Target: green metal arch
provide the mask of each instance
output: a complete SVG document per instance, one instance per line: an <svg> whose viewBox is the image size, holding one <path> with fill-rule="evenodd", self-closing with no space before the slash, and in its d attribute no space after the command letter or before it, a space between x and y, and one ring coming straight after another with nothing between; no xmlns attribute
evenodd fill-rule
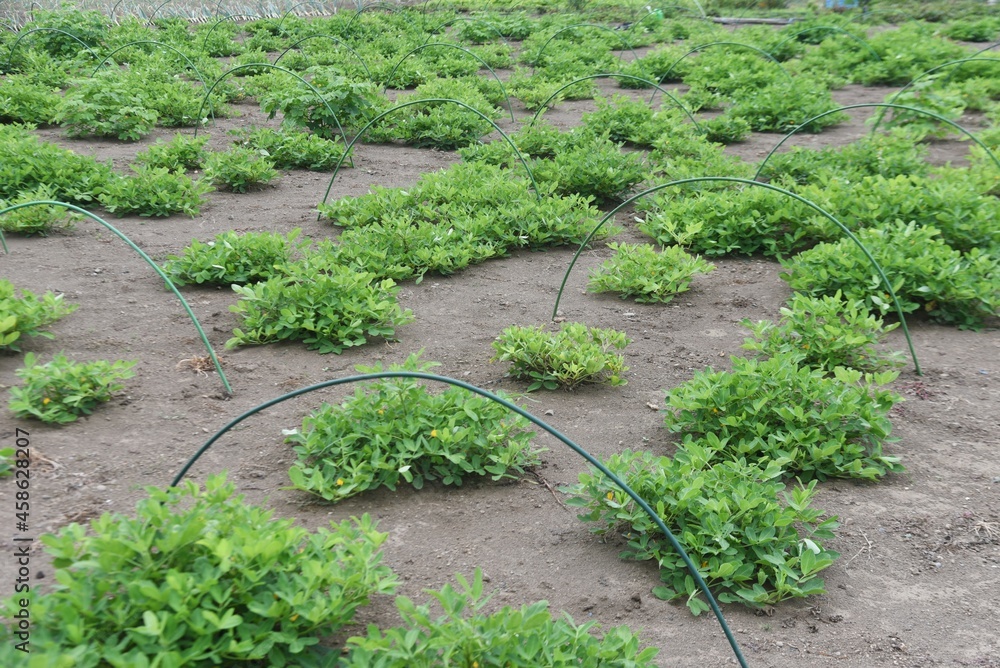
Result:
<svg viewBox="0 0 1000 668"><path fill-rule="evenodd" d="M975 56L998 47L1000 45L1000 41L992 44L979 50L971 55Z"/></svg>
<svg viewBox="0 0 1000 668"><path fill-rule="evenodd" d="M675 67L686 58L691 55L698 52L706 47L720 45L738 46L752 50L765 57L774 63L790 82L792 78L778 60L771 54L757 47L742 43L730 41L715 41L696 46L673 62L663 75L659 79L661 83L670 75ZM655 90L653 94L655 97Z"/></svg>
<svg viewBox="0 0 1000 668"><path fill-rule="evenodd" d="M551 319L557 318L559 304L569 276L583 250L599 230L619 211L644 196L671 187L690 183L709 182L729 182L766 188L792 198L808 206L838 226L861 250L879 275L883 285L891 297L909 348L917 375L922 374L906 322L905 317L891 284L880 266L862 242L839 220L813 202L787 190L770 184L737 177L707 176L682 179L651 187L629 198L607 213L584 240L575 254L565 274L558 292Z"/></svg>
<svg viewBox="0 0 1000 668"><path fill-rule="evenodd" d="M668 98L673 101L675 105L681 109L693 123L700 133L703 133L702 128L693 115L682 103L669 92L662 88L655 82L641 77L620 73L604 73L602 74L587 75L574 80L564 85L557 90L545 100L530 121L529 126L533 125L540 115L546 108L547 104L561 92L567 88L577 83L591 79L616 77L629 79L647 83L664 94Z"/></svg>
<svg viewBox="0 0 1000 668"><path fill-rule="evenodd" d="M767 162L778 149L790 138L799 131L814 121L828 115L852 109L878 107L900 109L927 115L952 127L968 137L985 151L992 159L1000 170L1000 160L984 143L963 127L933 112L905 105L886 103L861 103L841 107L821 113L807 120L789 132L775 145L760 164L754 176L755 181L759 178Z"/></svg>
<svg viewBox="0 0 1000 668"><path fill-rule="evenodd" d="M492 28L499 38L506 44L510 46L508 41L496 25L479 17L457 17L436 26L428 31L428 35L424 42L427 44L433 35L439 29L448 27L458 22L483 23Z"/></svg>
<svg viewBox="0 0 1000 668"><path fill-rule="evenodd" d="M529 179L536 194L536 198L540 200L541 195L533 175L525 159L517 147L507 134L493 121L478 110L463 102L448 98L430 98L426 99L407 101L393 107L381 113L366 124L350 142L335 167L321 204L326 204L334 181L345 159L354 145L365 132L377 122L388 115L406 107L429 102L447 102L456 104L478 115L492 125L495 129L513 149L528 175Z"/></svg>
<svg viewBox="0 0 1000 668"><path fill-rule="evenodd" d="M397 13L397 9L385 2L374 2L361 6L351 18L343 30L342 34L346 34L357 18L364 12L370 9L386 9L393 13Z"/></svg>
<svg viewBox="0 0 1000 668"><path fill-rule="evenodd" d="M9 71L13 55L15 50L22 40L33 33L44 32L55 32L65 35L78 42L94 59L98 59L97 54L84 42L78 37L64 30L46 27L41 27L29 30L19 35L11 47L5 67L5 70Z"/></svg>
<svg viewBox="0 0 1000 668"><path fill-rule="evenodd" d="M511 102L502 81L493 69L479 56L468 49L458 45L446 43L426 43L411 50L402 56L393 67L385 80L391 81L392 77L404 60L411 55L426 48L442 46L457 49L474 57L491 73L500 86L506 100L512 123L515 119ZM389 85L387 82L383 90L383 95L388 89Z"/></svg>
<svg viewBox="0 0 1000 668"><path fill-rule="evenodd" d="M595 24L583 23L573 24L560 28L543 43L531 64L535 68L546 47L559 35L570 30L583 27L591 27L610 32L618 37L626 48L631 51L634 59L638 59L638 56L634 50L623 35L606 26ZM621 53L618 58L621 60Z"/></svg>
<svg viewBox="0 0 1000 668"><path fill-rule="evenodd" d="M365 61L359 53L344 41L331 35L319 34L315 34L304 37L295 42L287 48L274 60L272 64L276 65L278 61L292 49L296 47L303 42L316 38L323 38L332 40L352 53L358 59L365 71L370 81L371 79L371 72Z"/></svg>
<svg viewBox="0 0 1000 668"><path fill-rule="evenodd" d="M793 40L800 35L817 30L824 30L842 34L854 40L866 48L878 61L882 61L881 57L867 41L855 35L840 27L834 26L812 26L794 33L776 44L772 48L776 51L781 46Z"/></svg>
<svg viewBox="0 0 1000 668"><path fill-rule="evenodd" d="M204 99L199 109L198 118L201 118L201 114L204 109L205 102L208 101L211 94L214 89L224 78L233 73L242 69L264 67L276 69L286 73L294 77L309 88L318 98L322 102L336 122L342 137L347 138L338 118L332 108L319 91L308 82L301 77L287 69L270 63L255 63L249 64L239 65L223 73L212 85L208 90ZM196 124L194 135L196 138L198 129Z"/></svg>
<svg viewBox="0 0 1000 668"><path fill-rule="evenodd" d="M150 15L146 22L147 26L151 25L154 18L158 11L164 6L174 0L164 0L161 4L156 7Z"/></svg>
<svg viewBox="0 0 1000 668"><path fill-rule="evenodd" d="M245 14L230 14L218 20L207 32L202 42L202 51L206 50L208 40L211 35L219 25L226 21L236 21L242 19L251 19L255 20L261 18L260 16Z"/></svg>
<svg viewBox="0 0 1000 668"><path fill-rule="evenodd" d="M324 12L327 9L321 3L316 0L304 0L293 5L284 13L278 22L275 30L280 33L281 26L285 19L297 8L306 5L318 5Z"/></svg>
<svg viewBox="0 0 1000 668"><path fill-rule="evenodd" d="M894 104L899 97L909 88L922 79L942 69L974 61L990 62L1000 64L1000 59L996 58L979 57L974 56L965 58L953 60L927 70L918 75L905 85L890 98L888 103ZM873 135L884 118L886 109L881 108L871 131Z"/></svg>
<svg viewBox="0 0 1000 668"><path fill-rule="evenodd" d="M20 208L36 205L60 206L81 214L99 223L122 240L140 256L159 276L180 301L187 314L196 328L222 381L227 394L232 395L233 391L223 371L214 351L204 331L189 305L171 280L153 260L123 233L100 217L80 207L60 201L48 200L39 200L17 204L0 209L0 216Z"/></svg>
<svg viewBox="0 0 1000 668"><path fill-rule="evenodd" d="M274 405L310 392L343 384L386 378L412 378L443 383L461 388L495 402L526 419L553 436L587 461L627 494L652 520L684 562L689 572L711 607L740 665L746 668L747 664L715 598L691 559L673 534L649 504L621 479L587 451L554 428L514 403L469 383L448 377L420 372L388 371L358 375L325 381L289 392L252 408L233 419L201 446L176 475L169 486L176 487L196 461L224 435L244 420Z"/></svg>

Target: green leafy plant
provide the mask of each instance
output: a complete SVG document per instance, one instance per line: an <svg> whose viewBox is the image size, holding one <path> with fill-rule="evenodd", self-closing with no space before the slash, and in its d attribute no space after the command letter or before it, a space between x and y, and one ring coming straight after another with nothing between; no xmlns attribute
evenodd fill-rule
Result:
<svg viewBox="0 0 1000 668"><path fill-rule="evenodd" d="M175 284L182 285L186 283L226 285L251 283L262 281L280 273L279 268L290 262L293 251L299 246L295 241L301 232L297 227L285 236L269 232L240 234L233 231L223 232L210 241L205 243L195 240L184 249L181 256L169 256L163 268Z"/></svg>
<svg viewBox="0 0 1000 668"><path fill-rule="evenodd" d="M897 222L879 228L863 229L856 234L882 268L889 280L904 312L912 312L922 307L932 319L970 329L980 328L1000 312L1000 257L976 248L964 254L946 245L936 227ZM865 308L885 314L895 308L877 273L856 244L847 238L831 243L823 243L782 262L785 271L780 275L795 290L812 296L836 294L839 290L847 300L864 300Z"/></svg>
<svg viewBox="0 0 1000 668"><path fill-rule="evenodd" d="M205 179L193 180L183 173L173 172L164 167L153 167L141 164L131 166L133 174L125 176L116 176L104 185L98 196L99 201L107 210L120 216L135 214L142 216L169 216L179 212L193 217L199 214L200 208L207 200L204 196L213 189Z"/></svg>
<svg viewBox="0 0 1000 668"><path fill-rule="evenodd" d="M3 86L0 90L0 123L24 123L47 124L53 121L61 98L57 89L34 81L24 75L11 75L5 78Z"/></svg>
<svg viewBox="0 0 1000 668"><path fill-rule="evenodd" d="M403 595L396 598L396 605L403 622L401 626L385 629L369 626L366 636L348 638L345 655L339 665L343 668L405 668L436 665L476 666L503 666L511 668L529 668L543 664L548 668L644 668L651 667L658 650L654 648L639 649L640 639L625 626L609 628L600 639L591 633L594 623L578 625L567 615L560 619L553 619L544 600L514 610L507 605L490 615L483 611L492 595L483 595L483 575L477 568L471 582L457 574L458 589L447 583L440 591L425 590L442 609L443 615L433 618L430 604L418 605Z"/></svg>
<svg viewBox="0 0 1000 668"><path fill-rule="evenodd" d="M332 266L321 272L310 271L306 264L286 265L284 272L265 281L245 286L234 285L233 289L240 297L238 303L229 308L242 319L242 329L237 328L226 346L267 343L285 340L302 340L310 347L322 353L341 353L345 348L365 344L369 337L392 338L396 327L412 321L412 312L401 309L396 301L397 286L391 279L378 280L375 274L355 271L344 266Z"/></svg>
<svg viewBox="0 0 1000 668"><path fill-rule="evenodd" d="M90 136L115 137L124 141L136 141L153 131L159 116L156 111L143 105L142 101L133 96L135 92L125 83L118 83L106 76L97 75L93 78L78 81L63 99L53 119L65 128L70 137Z"/></svg>
<svg viewBox="0 0 1000 668"><path fill-rule="evenodd" d="M884 342L886 334L899 326L899 322L884 326L882 319L870 314L861 300L846 301L838 291L832 296L812 297L799 293L793 294L788 306L780 309L781 317L776 324L766 319L754 323L747 319L741 323L752 333L752 338L745 339L742 347L760 357L768 357L793 352L804 354L802 364L831 372L838 366L865 371L875 371L902 366L905 362L901 352L884 353L875 347Z"/></svg>
<svg viewBox="0 0 1000 668"><path fill-rule="evenodd" d="M563 323L558 332L546 332L544 326L527 327L511 326L502 331L492 345L495 354L491 361L511 361L510 375L515 378L529 380L528 392L544 387L551 390L560 387L572 389L583 383L596 383L607 382L614 386L627 384L623 376L628 367L624 363L624 356L612 351L624 349L631 341L624 333L611 329L589 328L581 323Z"/></svg>
<svg viewBox="0 0 1000 668"><path fill-rule="evenodd" d="M616 254L590 275L589 288L592 292L618 292L623 299L630 297L641 303L668 303L677 294L688 290L694 275L708 273L714 270L714 266L699 257L691 256L678 246L668 247L658 252L649 244L609 243L609 247Z"/></svg>
<svg viewBox="0 0 1000 668"><path fill-rule="evenodd" d="M147 487L148 498L139 501L135 516L106 513L86 527L73 523L42 539L57 571L55 587L32 598L31 652L49 666L146 665L177 666L261 662L271 666L320 665L327 653L317 643L351 622L357 609L375 595L391 593L398 583L378 552L388 534L376 532L376 523L367 515L311 532L288 519L274 519L273 511L247 503L221 475L208 478L203 489L193 482L166 489ZM14 641L4 626L0 661L15 662ZM4 617L11 617L18 608L16 596L0 604Z"/></svg>
<svg viewBox="0 0 1000 668"><path fill-rule="evenodd" d="M21 351L20 343L25 337L36 336L52 339L54 335L41 329L78 309L77 304L68 304L63 301L63 296L48 292L40 297L27 290L21 290L21 297L17 296L15 286L9 281L0 278L0 351Z"/></svg>
<svg viewBox="0 0 1000 668"><path fill-rule="evenodd" d="M131 369L137 362L119 360L112 363L102 360L86 363L73 362L62 354L55 355L52 361L45 364L38 364L34 353L26 353L24 361L25 367L14 372L24 381L21 385L10 388L9 408L20 418L32 417L43 422L64 424L75 421L79 416L91 414L96 407L112 398L113 394L125 386L119 382L135 376Z"/></svg>
<svg viewBox="0 0 1000 668"><path fill-rule="evenodd" d="M51 205L33 205L9 212L0 217L0 230L27 236L33 235L46 236L55 230L67 230L72 229L81 216L71 212L64 207ZM36 201L56 200L51 186L40 185L34 189L22 191L20 195L8 202L0 197L0 209L18 204Z"/></svg>
<svg viewBox="0 0 1000 668"><path fill-rule="evenodd" d="M993 17L974 20L958 20L949 24L941 33L954 40L974 42L987 42L994 41L1000 31L1000 23Z"/></svg>
<svg viewBox="0 0 1000 668"><path fill-rule="evenodd" d="M821 519L822 511L810 507L816 482L786 492L779 479L783 470L775 461L762 470L741 459L716 461L710 449L692 441L679 450L674 459L628 450L604 460L606 467L619 477L652 507L669 530L676 536L715 595L721 602L738 602L758 607L786 599L824 594L824 583L817 575L840 555L823 547L821 541L832 538L837 518ZM667 600L686 598L687 607L696 615L709 609L686 566L651 518L623 491L593 467L579 476L579 483L563 490L573 495L566 503L587 509L579 518L599 525L590 530L599 534L623 535L629 544L621 557L639 560L657 560L663 585L653 588L654 595Z"/></svg>
<svg viewBox="0 0 1000 668"><path fill-rule="evenodd" d="M553 191L563 195L572 194L603 200L624 199L633 188L647 177L648 169L640 153L623 153L618 145L610 141L605 135L581 143L574 147L556 154L553 158L535 161L531 167L537 182L553 184Z"/></svg>
<svg viewBox="0 0 1000 668"><path fill-rule="evenodd" d="M99 162L89 156L82 156L49 142L45 142L32 133L33 127L26 125L0 125L0 198L11 200L18 198L22 193L45 187L54 199L84 205L95 200L97 195L114 177L111 165Z"/></svg>
<svg viewBox="0 0 1000 668"><path fill-rule="evenodd" d="M205 177L215 185L239 193L245 193L272 181L278 174L267 152L263 150L254 150L243 147L234 147L226 151L211 153L205 162Z"/></svg>
<svg viewBox="0 0 1000 668"><path fill-rule="evenodd" d="M498 403L453 385L436 395L412 378L385 378L362 387L339 406L325 405L303 420L303 428L286 432L288 442L294 443L297 459L289 473L294 486L334 502L382 486L395 490L401 480L420 490L427 481L440 480L443 485L461 485L465 476L489 476L494 480L512 478L539 463L539 450L530 443L535 433L528 431L529 422ZM439 364L419 362L419 353L410 356L403 365L390 365L390 371L428 371ZM371 367L357 367L363 373L383 371L381 364Z"/></svg>
<svg viewBox="0 0 1000 668"><path fill-rule="evenodd" d="M15 458L15 448L4 448L0 450L0 477L5 477L13 474Z"/></svg>
<svg viewBox="0 0 1000 668"><path fill-rule="evenodd" d="M172 172L184 172L190 170L200 169L205 161L207 154L205 147L209 139L206 135L196 139L178 133L168 142L159 140L145 151L141 151L136 156L136 161L152 168L165 168Z"/></svg>
<svg viewBox="0 0 1000 668"><path fill-rule="evenodd" d="M324 139L318 135L288 130L277 131L267 128L255 128L248 131L237 132L238 142L247 148L259 152L265 152L276 169L306 169L312 171L333 171L344 152L344 147L341 140Z"/></svg>
<svg viewBox="0 0 1000 668"><path fill-rule="evenodd" d="M890 472L902 471L899 458L882 454L882 445L891 441L888 412L901 397L881 388L899 375L894 371L864 375L859 371L835 367L831 378L826 371L802 366L802 352L775 354L765 361L732 357L731 371L715 371L709 368L667 393L666 427L671 431L684 433L685 443L700 439L718 461L742 458L765 468L775 461L789 474L801 475L804 479L838 477L876 479Z"/></svg>
<svg viewBox="0 0 1000 668"><path fill-rule="evenodd" d="M387 101L373 84L355 82L319 69L310 68L309 72L315 74L309 83L321 93L322 99L307 87L282 73L272 74L270 80L275 82L269 89L259 96L262 110L272 118L280 111L283 116L283 123L307 128L319 136L329 139L338 134L337 121L346 129L358 129L387 105Z"/></svg>

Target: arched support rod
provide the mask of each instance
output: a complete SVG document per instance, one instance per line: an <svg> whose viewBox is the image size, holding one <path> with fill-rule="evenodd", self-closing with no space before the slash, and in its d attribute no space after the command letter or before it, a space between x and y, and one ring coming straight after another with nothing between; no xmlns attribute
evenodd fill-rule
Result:
<svg viewBox="0 0 1000 668"><path fill-rule="evenodd" d="M382 91L384 95L389 87L389 83L400 65L411 55L427 48L436 47L445 47L457 49L477 59L492 75L499 85L507 104L512 122L515 122L515 118L511 102L502 81L493 69L481 57L469 50L461 46L447 43L427 43L413 49L400 58L393 67L386 79L386 84Z"/></svg>
<svg viewBox="0 0 1000 668"><path fill-rule="evenodd" d="M791 82L792 78L778 60L771 54L757 47L750 45L737 42L727 41L717 41L699 45L693 48L673 62L663 75L658 79L661 84L672 72L677 65L689 56L700 51L705 48L712 46L720 45L737 46L749 49L763 56L775 64L787 79ZM653 94L655 97L655 90Z"/></svg>
<svg viewBox="0 0 1000 668"><path fill-rule="evenodd" d="M29 30L20 35L15 41L11 47L5 67L5 71L9 71L13 55L20 42L25 38L34 33L43 32L55 32L69 37L79 43L95 60L99 59L98 55L84 42L78 37L64 30L55 28L42 27Z"/></svg>
<svg viewBox="0 0 1000 668"><path fill-rule="evenodd" d="M621 479L590 453L557 430L519 406L486 390L454 378L421 372L388 371L357 375L322 382L292 391L261 404L245 412L231 421L209 439L189 460L173 479L171 486L176 487L196 461L225 434L246 419L270 407L301 395L325 388L362 381L376 380L382 378L412 378L442 383L461 388L497 403L531 422L557 439L583 458L592 466L597 469L629 496L652 520L684 562L689 572L711 607L740 665L744 668L748 666L718 604L694 563L677 539L649 504Z"/></svg>
<svg viewBox="0 0 1000 668"><path fill-rule="evenodd" d="M281 26L285 19L296 9L305 5L315 5L325 12L326 8L321 3L314 0L305 0L305 1L297 3L290 7L282 16L275 29L277 33L280 33Z"/></svg>
<svg viewBox="0 0 1000 668"><path fill-rule="evenodd" d="M149 26L151 25L153 21L155 16L161 8L173 0L165 0L161 4L156 7L150 15L146 22L146 25Z"/></svg>
<svg viewBox="0 0 1000 668"><path fill-rule="evenodd" d="M546 108L549 102L565 89L577 83L588 80L599 78L621 78L633 80L645 83L660 91L665 96L672 100L674 104L684 112L699 132L704 133L700 125L692 114L676 97L653 81L643 78L631 75L619 73L604 73L585 76L569 82L558 89L544 101L531 120L528 125L532 126L541 114Z"/></svg>
<svg viewBox="0 0 1000 668"><path fill-rule="evenodd" d="M218 26L224 22L229 21L235 21L243 19L248 19L255 20L260 18L260 16L239 14L231 14L220 19L207 31L202 43L201 48L202 52L207 52L208 39Z"/></svg>
<svg viewBox="0 0 1000 668"><path fill-rule="evenodd" d="M437 26L429 30L427 38L425 40L426 45L433 35L439 30L450 26L458 22L463 22L482 23L493 29L499 38L509 47L509 43L497 26L490 22L478 17L456 17Z"/></svg>
<svg viewBox="0 0 1000 668"><path fill-rule="evenodd" d="M976 57L971 57L953 60L927 70L917 76L895 93L888 103L893 105L899 97L908 89L915 85L920 80L940 70L968 62L977 61L989 62L997 64L1000 64L1000 59L984 57ZM871 131L872 136L874 134L883 120L887 109L881 108Z"/></svg>
<svg viewBox="0 0 1000 668"><path fill-rule="evenodd" d="M578 28L585 27L596 28L605 31L610 32L620 39L625 48L632 52L633 59L638 59L638 56L624 36L609 27L596 24L583 23L572 24L559 29L543 43L535 57L531 63L532 67L536 67L545 49L556 37L564 32ZM619 54L619 61L621 60L622 54Z"/></svg>
<svg viewBox="0 0 1000 668"><path fill-rule="evenodd" d="M979 50L972 54L972 56L975 56L985 52L991 50L1000 46L1000 41L990 45Z"/></svg>
<svg viewBox="0 0 1000 668"><path fill-rule="evenodd" d="M800 35L819 30L838 33L848 37L865 47L878 61L882 61L881 57L872 46L868 42L840 27L834 26L811 26L811 27L798 31L779 42L772 47L773 51L778 51L778 48L789 42L794 40Z"/></svg>
<svg viewBox="0 0 1000 668"><path fill-rule="evenodd" d="M218 359L202 327L185 299L178 290L172 281L151 258L123 233L100 217L87 210L74 205L59 201L49 200L40 200L12 205L0 210L0 216L12 211L25 207L36 205L60 206L83 215L99 223L123 241L139 255L159 276L180 301L188 316L196 328L228 395L232 395L233 391L222 369Z"/></svg>
<svg viewBox="0 0 1000 668"><path fill-rule="evenodd" d="M372 78L370 70L362 56L358 52L345 42L334 36L321 34L315 34L300 39L287 48L274 60L272 64L276 65L288 52L303 42L316 38L323 38L331 40L335 42L346 49L354 55L363 67L369 80Z"/></svg>
<svg viewBox="0 0 1000 668"><path fill-rule="evenodd" d="M397 12L396 8L384 2L377 2L362 6L355 14L354 14L345 27L342 34L347 35L355 20L364 12L370 9L385 9L393 13Z"/></svg>
<svg viewBox="0 0 1000 668"><path fill-rule="evenodd" d="M336 165L325 193L321 204L326 204L334 181L345 159L355 144L364 134L367 130L384 117L399 110L411 106L431 102L447 102L456 104L478 115L491 124L494 128L512 148L523 166L529 178L538 200L541 201L541 195L533 175L524 157L511 139L497 124L482 113L464 102L448 98L429 98L418 100L414 100L401 103L381 113L367 123L349 143Z"/></svg>
<svg viewBox="0 0 1000 668"><path fill-rule="evenodd" d="M332 108L319 91L308 82L301 77L287 69L270 63L259 63L239 65L223 73L212 85L208 90L205 97L199 109L198 118L200 118L205 105L214 89L224 78L240 70L250 68L272 68L286 73L294 77L306 86L314 93L327 109L331 116L335 120L338 129L342 137L346 139L346 136L338 118ZM193 136L197 137L197 125Z"/></svg>
<svg viewBox="0 0 1000 668"><path fill-rule="evenodd" d="M997 157L984 143L963 127L933 112L905 105L886 103L860 103L841 107L821 113L805 121L785 135L771 150L760 164L754 176L755 181L759 178L765 166L774 153L791 137L814 121L834 113L859 108L869 108L878 107L898 109L919 113L933 118L950 126L966 136L983 149L992 159L1000 171L1000 161Z"/></svg>
<svg viewBox="0 0 1000 668"><path fill-rule="evenodd" d="M883 285L890 295L906 339L917 375L923 375L913 345L903 312L891 284L881 267L861 241L839 220L813 202L787 190L770 184L737 177L708 176L676 180L649 188L629 198L607 213L584 240L575 254L565 274L557 296L552 315L553 320L557 317L559 304L570 274L583 250L599 230L619 211L644 196L671 187L690 183L717 182L739 183L763 188L780 193L808 206L840 228L860 249L878 274Z"/></svg>

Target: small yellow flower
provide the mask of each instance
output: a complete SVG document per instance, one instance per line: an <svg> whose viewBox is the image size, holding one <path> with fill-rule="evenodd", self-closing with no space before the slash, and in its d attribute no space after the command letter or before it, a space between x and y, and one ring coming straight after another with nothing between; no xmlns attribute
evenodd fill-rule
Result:
<svg viewBox="0 0 1000 668"><path fill-rule="evenodd" d="M432 429L430 433L431 438L437 438L438 436L438 432L436 429Z"/></svg>
<svg viewBox="0 0 1000 668"><path fill-rule="evenodd" d="M384 409L378 409L377 413L380 415L383 415L384 413Z"/></svg>
<svg viewBox="0 0 1000 668"><path fill-rule="evenodd" d="M473 661L472 666L472 668L479 668L479 665L477 661Z"/></svg>
<svg viewBox="0 0 1000 668"><path fill-rule="evenodd" d="M299 618L299 614L296 613L291 616L290 621L294 622Z"/></svg>
<svg viewBox="0 0 1000 668"><path fill-rule="evenodd" d="M44 397L42 401L43 405L46 405L51 402L50 398L46 397Z"/></svg>
<svg viewBox="0 0 1000 668"><path fill-rule="evenodd" d="M809 344L804 344L803 347L803 349L808 350L809 348Z"/></svg>
<svg viewBox="0 0 1000 668"><path fill-rule="evenodd" d="M339 478L338 478L336 482L337 487L338 486L342 486L344 484L344 480Z"/></svg>
<svg viewBox="0 0 1000 668"><path fill-rule="evenodd" d="M606 496L607 499L609 500L613 500L614 496L613 492L609 491Z"/></svg>

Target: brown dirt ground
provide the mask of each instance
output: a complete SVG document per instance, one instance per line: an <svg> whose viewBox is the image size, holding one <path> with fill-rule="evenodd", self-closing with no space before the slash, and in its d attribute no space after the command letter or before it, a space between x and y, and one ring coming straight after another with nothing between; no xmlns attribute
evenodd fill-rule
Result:
<svg viewBox="0 0 1000 668"><path fill-rule="evenodd" d="M80 310L52 326L56 340L33 339L28 348L46 358L61 350L74 359L138 359L137 373L122 396L88 418L58 429L2 415L0 443L12 446L15 426L30 431L32 447L56 464L35 463L32 485L32 536L109 511L131 512L145 485L165 485L205 439L235 415L293 388L350 374L356 363L400 362L415 350L443 364L438 371L492 390L523 390L492 363L490 343L504 326L545 323L573 249L518 253L447 277L428 276L422 284L404 283L399 300L417 319L398 330L399 342L379 342L323 357L297 344L221 350L237 320L227 309L236 299L230 289L186 288L184 292L222 358L236 395L224 399L218 378L177 367L179 362L205 352L177 301L141 260L108 232L88 220L71 232L48 238L9 238L11 254L0 259L1 275L35 292L60 291ZM895 385L907 400L894 411L895 443L888 450L903 457L907 471L874 485L840 480L822 484L814 505L840 518L843 527L829 546L844 555L825 574L827 595L781 603L765 613L730 604L724 610L752 666L1000 666L1000 496L1000 390L1000 339L995 331L963 332L918 320L910 325L925 376L905 370ZM293 454L280 435L322 402L339 400L351 390L335 388L274 406L228 434L193 467L195 481L225 469L250 502L265 504L311 528L367 511L390 533L384 559L404 580L400 593L416 597L480 566L497 592L493 603L517 605L543 599L579 620L641 629L643 641L660 649L661 666L728 666L735 661L713 616L692 617L684 606L658 601L648 592L659 582L654 565L619 560L620 544L602 542L547 488L572 483L585 467L581 459L548 436L538 438L548 449L537 475L509 485L469 480L463 487L373 492L329 507L285 487ZM610 254L600 246L583 254L561 308L566 318L625 330L634 340L627 350L628 386L532 393L524 404L598 457L638 446L669 455L676 443L651 405L662 405L664 390L677 386L706 365L724 369L742 341L741 319L775 318L790 293L775 262L758 258L717 260L717 271L696 280L690 291L664 307L584 294L586 273ZM329 176L295 171L261 191L243 195L216 192L198 218L108 218L156 260L224 230L301 230L311 239L333 236L334 228L314 217ZM402 186L456 161L456 155L436 151L367 144L356 151L355 168L341 172L332 196L363 195L371 185ZM41 129L40 136L125 167L137 151L171 132L159 131L137 144L63 139L59 129ZM863 112L850 122L794 141L809 146L847 143L864 133ZM243 118L223 120L211 132L213 149L229 142L224 131L263 118L253 106L242 106ZM778 140L776 135L759 135L729 150L755 162ZM560 126L574 125L593 102L567 102L545 116ZM385 598L359 613L359 622L396 623L392 601ZM888 90L849 87L835 93L838 102L881 101ZM968 145L947 140L933 144L932 160L961 162ZM0 594L11 592L15 569L7 539L0 548ZM0 482L4 535L14 536L13 483ZM14 385L21 356L0 356L0 387ZM36 583L52 582L51 570L40 550L31 565ZM625 218L625 238L642 239ZM891 344L905 349L897 330Z"/></svg>

